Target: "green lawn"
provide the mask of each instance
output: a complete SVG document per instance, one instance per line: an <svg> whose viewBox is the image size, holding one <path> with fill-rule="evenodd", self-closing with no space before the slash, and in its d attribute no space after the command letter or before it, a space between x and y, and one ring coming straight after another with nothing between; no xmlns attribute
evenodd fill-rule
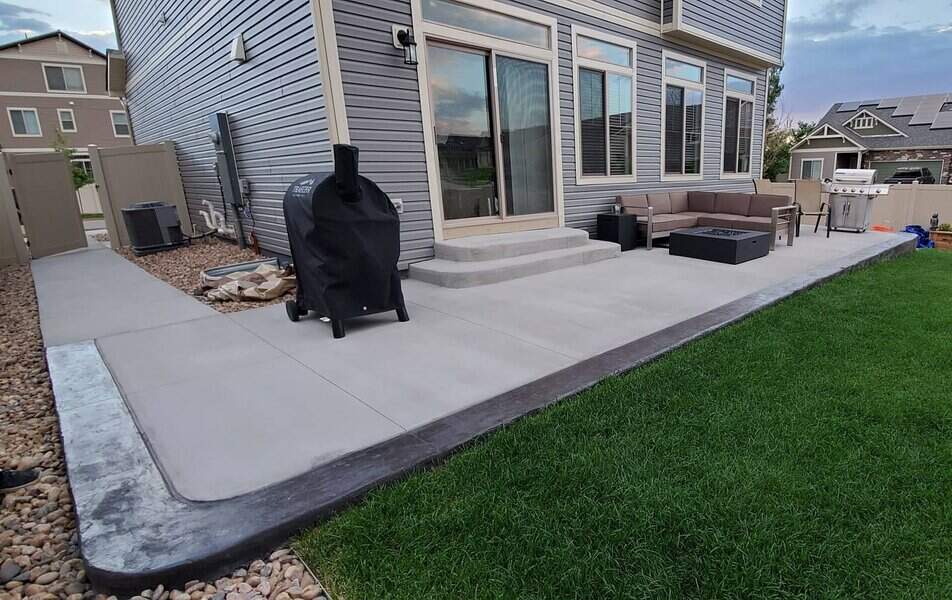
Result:
<svg viewBox="0 0 952 600"><path fill-rule="evenodd" d="M709 598L952 598L952 253L925 251L859 271L797 296L627 374L614 378L489 437L439 466L372 493L363 503L299 537L296 547L338 600L704 597Z"/></svg>

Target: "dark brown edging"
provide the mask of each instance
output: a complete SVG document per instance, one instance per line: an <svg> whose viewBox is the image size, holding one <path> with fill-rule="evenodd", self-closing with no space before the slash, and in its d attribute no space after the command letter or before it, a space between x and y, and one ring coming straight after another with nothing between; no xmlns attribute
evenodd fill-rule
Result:
<svg viewBox="0 0 952 600"><path fill-rule="evenodd" d="M87 571L91 580L99 589L131 593L160 584L172 585L215 574L252 559L287 540L290 536L354 503L371 490L441 460L480 437L598 383L602 379L636 367L803 290L869 263L915 251L914 237L884 243L631 342L382 443L351 454L285 482L232 499L215 502L189 502L170 494L93 342L50 348L48 354ZM106 422L98 428L88 424Z"/></svg>

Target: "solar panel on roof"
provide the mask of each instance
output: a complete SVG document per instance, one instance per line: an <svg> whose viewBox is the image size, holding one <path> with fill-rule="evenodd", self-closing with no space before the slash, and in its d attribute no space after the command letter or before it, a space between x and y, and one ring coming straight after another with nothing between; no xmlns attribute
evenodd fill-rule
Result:
<svg viewBox="0 0 952 600"><path fill-rule="evenodd" d="M945 94L938 96L930 96L925 98L917 109L909 124L912 125L923 125L933 123L940 110L945 100Z"/></svg>
<svg viewBox="0 0 952 600"><path fill-rule="evenodd" d="M857 110L860 106L860 102L847 102L841 104L837 110L837 112L851 112Z"/></svg>
<svg viewBox="0 0 952 600"><path fill-rule="evenodd" d="M876 105L880 102L879 101L878 98L874 100L866 100L859 103L861 108L862 107Z"/></svg>
<svg viewBox="0 0 952 600"><path fill-rule="evenodd" d="M932 124L930 129L952 129L952 111L947 112L939 112Z"/></svg>
<svg viewBox="0 0 952 600"><path fill-rule="evenodd" d="M879 109L894 109L898 107L902 98L891 98L880 101L877 107Z"/></svg>
<svg viewBox="0 0 952 600"><path fill-rule="evenodd" d="M902 98L897 109L893 112L892 117L909 116L913 116L924 98L918 97L912 97L910 98Z"/></svg>

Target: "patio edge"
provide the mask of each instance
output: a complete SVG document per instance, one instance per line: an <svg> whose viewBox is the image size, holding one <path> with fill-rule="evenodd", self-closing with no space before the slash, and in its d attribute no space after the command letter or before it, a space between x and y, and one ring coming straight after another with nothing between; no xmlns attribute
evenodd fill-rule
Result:
<svg viewBox="0 0 952 600"><path fill-rule="evenodd" d="M217 574L271 550L296 532L352 504L373 489L440 460L486 434L588 388L609 376L627 371L760 310L839 275L875 262L915 251L915 236L901 234L879 244L831 262L807 273L742 298L519 387L390 440L346 456L284 482L236 498L213 502L190 502L171 494L94 342L90 341L47 348L47 355L87 573L98 589L131 593L160 584L172 585L196 578Z"/></svg>

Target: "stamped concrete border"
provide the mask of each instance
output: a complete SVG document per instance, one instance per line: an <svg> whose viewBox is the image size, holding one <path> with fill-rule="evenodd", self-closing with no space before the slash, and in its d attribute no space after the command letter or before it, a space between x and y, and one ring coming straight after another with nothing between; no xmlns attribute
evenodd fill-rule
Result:
<svg viewBox="0 0 952 600"><path fill-rule="evenodd" d="M360 499L368 491L441 459L483 435L589 387L608 376L627 371L790 296L853 269L915 250L915 236L901 236L842 258L794 278L586 360L393 439L346 456L283 483L229 500L214 502L188 502L171 494L93 341L48 348L47 355L88 574L94 585L105 590L130 593L162 583L169 585L222 572L280 544L295 533Z"/></svg>

